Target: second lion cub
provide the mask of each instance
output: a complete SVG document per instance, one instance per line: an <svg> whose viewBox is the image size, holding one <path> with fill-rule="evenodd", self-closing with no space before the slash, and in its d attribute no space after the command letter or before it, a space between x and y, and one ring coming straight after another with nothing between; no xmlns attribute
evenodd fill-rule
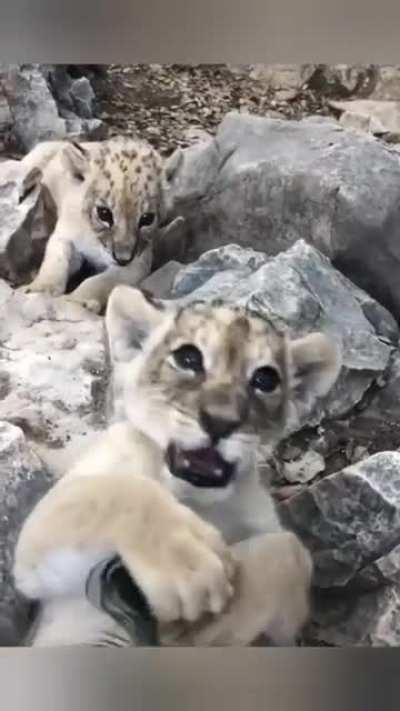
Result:
<svg viewBox="0 0 400 711"><path fill-rule="evenodd" d="M101 142L74 143L67 141L44 142L39 144L23 158L22 163L37 176L48 190L57 210L57 224L48 241L44 258L38 274L32 283L24 288L28 292L46 292L56 296L64 294L70 277L77 272L85 260L98 274L88 278L69 295L71 299L96 312L102 311L113 288L119 284L136 285L150 273L153 253L153 240L164 217L167 186L166 174L161 156L146 142L120 136Z"/></svg>

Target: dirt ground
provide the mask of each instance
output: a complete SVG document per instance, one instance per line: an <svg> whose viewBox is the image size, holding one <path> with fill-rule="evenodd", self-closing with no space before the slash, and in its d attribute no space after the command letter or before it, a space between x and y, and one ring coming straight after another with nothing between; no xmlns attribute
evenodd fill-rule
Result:
<svg viewBox="0 0 400 711"><path fill-rule="evenodd" d="M177 146L186 147L196 140L205 131L212 135L226 113L233 110L249 112L264 116L297 119L310 114L328 115L333 114L325 98L305 85L298 92L295 97L288 100L279 99L266 81L251 78L248 71L232 69L225 65L207 65L194 66L180 65L132 65L128 66L112 65L105 68L105 77L96 81L95 91L98 98L98 115L109 127L110 135L120 132L137 134L146 139L164 155L169 155Z"/></svg>

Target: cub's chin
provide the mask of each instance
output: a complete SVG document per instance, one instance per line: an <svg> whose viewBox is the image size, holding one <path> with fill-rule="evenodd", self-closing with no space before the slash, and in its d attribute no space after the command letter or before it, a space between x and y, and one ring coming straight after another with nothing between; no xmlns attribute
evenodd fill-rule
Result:
<svg viewBox="0 0 400 711"><path fill-rule="evenodd" d="M176 444L170 444L167 450L166 457L166 462L169 469L172 474L179 479L183 480L196 487L206 489L220 489L228 486L234 477L236 468L234 464L225 460L215 447L209 447L187 450L179 448Z"/></svg>

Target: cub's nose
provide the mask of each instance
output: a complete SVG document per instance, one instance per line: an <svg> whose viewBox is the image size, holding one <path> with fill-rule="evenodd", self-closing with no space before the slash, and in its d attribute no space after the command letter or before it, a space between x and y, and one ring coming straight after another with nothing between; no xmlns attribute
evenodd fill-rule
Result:
<svg viewBox="0 0 400 711"><path fill-rule="evenodd" d="M215 442L232 434L240 425L240 419L224 418L220 416L214 415L203 409L200 413L200 423L205 432L210 436L213 442Z"/></svg>
<svg viewBox="0 0 400 711"><path fill-rule="evenodd" d="M136 249L136 244L133 248L130 246L126 246L114 244L112 251L113 258L120 266L124 266L130 263L135 255Z"/></svg>

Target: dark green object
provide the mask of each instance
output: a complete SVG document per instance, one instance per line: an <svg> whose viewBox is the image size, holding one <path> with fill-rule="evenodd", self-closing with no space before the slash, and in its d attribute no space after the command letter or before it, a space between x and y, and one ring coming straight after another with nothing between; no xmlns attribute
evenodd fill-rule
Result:
<svg viewBox="0 0 400 711"><path fill-rule="evenodd" d="M157 620L152 613L147 601L141 590L129 575L119 557L99 563L91 572L86 583L86 594L89 601L99 609L108 614L128 632L134 646L159 646L159 641Z"/></svg>

